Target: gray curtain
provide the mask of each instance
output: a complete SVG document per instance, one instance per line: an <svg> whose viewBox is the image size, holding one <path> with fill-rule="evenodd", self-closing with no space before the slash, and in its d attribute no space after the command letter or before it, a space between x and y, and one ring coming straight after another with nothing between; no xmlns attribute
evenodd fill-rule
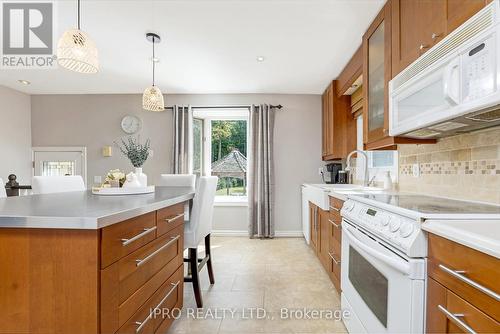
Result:
<svg viewBox="0 0 500 334"><path fill-rule="evenodd" d="M273 196L274 178L273 139L274 117L274 112L269 105L251 106L249 117L249 134L250 132L248 155L248 190L249 212L249 236L252 238L274 238L274 200Z"/></svg>
<svg viewBox="0 0 500 334"><path fill-rule="evenodd" d="M173 174L193 174L193 115L191 106L181 106L175 105L173 108Z"/></svg>

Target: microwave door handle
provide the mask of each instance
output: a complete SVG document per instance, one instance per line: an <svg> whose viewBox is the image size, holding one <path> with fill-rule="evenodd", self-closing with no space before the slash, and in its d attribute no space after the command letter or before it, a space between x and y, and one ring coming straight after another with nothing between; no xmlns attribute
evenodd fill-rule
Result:
<svg viewBox="0 0 500 334"><path fill-rule="evenodd" d="M460 102L459 95L459 91L454 91L454 87L459 87L458 85L459 79L457 82L453 82L453 73L459 69L459 59L457 58L453 60L445 67L443 75L443 88L445 99L452 105L458 105Z"/></svg>
<svg viewBox="0 0 500 334"><path fill-rule="evenodd" d="M410 265L406 263L402 263L403 260L399 261L388 256L368 246L363 242L356 238L348 227L343 228L343 233L345 233L348 238L355 246L363 251L367 254L379 260L407 276L410 274Z"/></svg>

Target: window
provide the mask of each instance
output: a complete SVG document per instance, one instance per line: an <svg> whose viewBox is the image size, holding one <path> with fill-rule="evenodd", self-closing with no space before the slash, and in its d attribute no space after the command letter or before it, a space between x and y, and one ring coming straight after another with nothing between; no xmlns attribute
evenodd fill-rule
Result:
<svg viewBox="0 0 500 334"><path fill-rule="evenodd" d="M194 117L193 132L194 138L194 154L193 161L195 175L213 175L219 177L216 196L216 202L233 203L247 203L247 159L248 137L248 111L237 109L215 110L194 110Z"/></svg>
<svg viewBox="0 0 500 334"><path fill-rule="evenodd" d="M365 151L368 157L368 164L369 180L372 180L380 182L384 180L384 174L389 171L393 182L397 182L398 178L398 151ZM363 123L362 116L357 117L357 150L363 150ZM359 167L363 166L363 161L356 164L356 178L359 182L364 179L364 169ZM364 160L361 156L360 160Z"/></svg>

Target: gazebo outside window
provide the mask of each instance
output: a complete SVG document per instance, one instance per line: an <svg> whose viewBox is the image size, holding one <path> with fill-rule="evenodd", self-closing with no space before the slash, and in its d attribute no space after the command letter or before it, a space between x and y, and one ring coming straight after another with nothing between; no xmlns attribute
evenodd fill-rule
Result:
<svg viewBox="0 0 500 334"><path fill-rule="evenodd" d="M232 149L230 153L218 160L212 163L212 175L219 177L219 183L217 187L217 195L222 196L247 196L246 187L247 159L238 149Z"/></svg>

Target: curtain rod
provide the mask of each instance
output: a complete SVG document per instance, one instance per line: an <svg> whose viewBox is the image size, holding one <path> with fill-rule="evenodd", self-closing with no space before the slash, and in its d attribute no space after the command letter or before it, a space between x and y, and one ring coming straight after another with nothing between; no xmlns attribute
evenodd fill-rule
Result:
<svg viewBox="0 0 500 334"><path fill-rule="evenodd" d="M235 105L232 105L228 106L192 106L192 109L240 109L249 108L252 106L248 105L240 105L242 106ZM270 105L270 108L277 109L281 109L284 107L280 104L278 105ZM168 106L170 107L165 107L165 110L173 110L173 106Z"/></svg>

